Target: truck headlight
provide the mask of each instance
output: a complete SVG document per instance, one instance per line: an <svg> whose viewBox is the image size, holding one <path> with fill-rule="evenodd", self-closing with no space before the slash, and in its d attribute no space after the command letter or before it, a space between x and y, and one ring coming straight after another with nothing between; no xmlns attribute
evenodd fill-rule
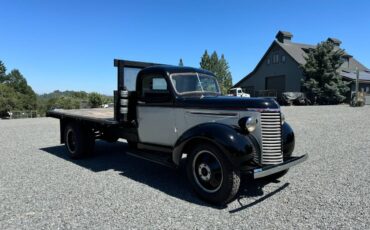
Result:
<svg viewBox="0 0 370 230"><path fill-rule="evenodd" d="M281 114L281 124L282 126L285 122L285 116L282 112Z"/></svg>
<svg viewBox="0 0 370 230"><path fill-rule="evenodd" d="M244 117L240 119L239 122L238 121L240 127L244 130L249 132L249 133L253 132L256 128L257 124L257 119L254 117Z"/></svg>

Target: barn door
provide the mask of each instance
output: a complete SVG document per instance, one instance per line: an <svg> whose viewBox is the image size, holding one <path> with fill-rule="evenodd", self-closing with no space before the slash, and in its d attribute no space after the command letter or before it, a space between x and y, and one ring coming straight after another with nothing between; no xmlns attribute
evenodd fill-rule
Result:
<svg viewBox="0 0 370 230"><path fill-rule="evenodd" d="M276 76L266 77L265 88L266 90L271 91L271 93L275 92L276 93L276 97L279 98L281 97L283 92L285 92L285 76L283 75L279 76Z"/></svg>

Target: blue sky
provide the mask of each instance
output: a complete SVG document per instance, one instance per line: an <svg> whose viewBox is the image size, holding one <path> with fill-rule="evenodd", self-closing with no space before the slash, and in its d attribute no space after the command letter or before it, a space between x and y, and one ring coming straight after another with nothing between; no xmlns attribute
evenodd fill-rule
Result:
<svg viewBox="0 0 370 230"><path fill-rule="evenodd" d="M180 1L172 0L140 1L114 1L106 0L94 1L0 0L0 58L6 65L9 70L16 68L20 70L37 93L51 92L56 89L94 91L110 95L116 86L116 73L112 63L114 58L153 62L177 65L180 57L186 66L198 67L201 56L206 48L210 52L214 50L224 54L229 63L234 84L253 69L273 40L278 30L290 31L293 35L293 41L298 42L315 44L330 37L339 38L342 42L342 47L368 67L370 67L370 1L283 1L240 1L196 0Z"/></svg>

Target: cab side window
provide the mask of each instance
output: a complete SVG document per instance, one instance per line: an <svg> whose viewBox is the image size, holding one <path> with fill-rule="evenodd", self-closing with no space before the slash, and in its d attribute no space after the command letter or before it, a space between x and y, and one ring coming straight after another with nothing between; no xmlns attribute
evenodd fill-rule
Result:
<svg viewBox="0 0 370 230"><path fill-rule="evenodd" d="M152 79L152 90L167 90L167 83L165 79L164 78L156 77Z"/></svg>
<svg viewBox="0 0 370 230"><path fill-rule="evenodd" d="M158 75L148 75L142 78L142 85L140 95L140 100L147 103L163 103L170 102L172 99L168 85L166 80L164 76Z"/></svg>

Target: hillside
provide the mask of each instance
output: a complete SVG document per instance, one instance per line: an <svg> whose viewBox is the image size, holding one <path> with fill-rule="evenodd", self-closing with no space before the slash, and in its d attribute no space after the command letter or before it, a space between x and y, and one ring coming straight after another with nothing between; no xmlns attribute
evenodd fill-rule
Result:
<svg viewBox="0 0 370 230"><path fill-rule="evenodd" d="M99 107L103 104L113 103L113 96L109 96L103 95L96 93L88 93L84 91L62 91L56 90L51 93L42 94L37 96L38 112L40 116L44 116L47 110L55 108L70 109L76 109L90 107Z"/></svg>

